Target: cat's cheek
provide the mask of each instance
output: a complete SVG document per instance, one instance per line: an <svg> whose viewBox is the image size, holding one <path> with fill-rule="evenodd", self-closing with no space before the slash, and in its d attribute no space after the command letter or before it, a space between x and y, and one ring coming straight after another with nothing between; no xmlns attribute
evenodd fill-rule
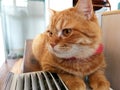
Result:
<svg viewBox="0 0 120 90"><path fill-rule="evenodd" d="M48 51L53 54L57 56L59 56L59 54L57 53L59 53L57 49L54 47L54 49L51 45L47 45Z"/></svg>
<svg viewBox="0 0 120 90"><path fill-rule="evenodd" d="M86 38L81 38L79 39L78 39L76 43L80 43L87 44L91 44L92 42L90 39Z"/></svg>
<svg viewBox="0 0 120 90"><path fill-rule="evenodd" d="M53 47L52 49L51 45L47 44L47 47L49 52L53 53Z"/></svg>

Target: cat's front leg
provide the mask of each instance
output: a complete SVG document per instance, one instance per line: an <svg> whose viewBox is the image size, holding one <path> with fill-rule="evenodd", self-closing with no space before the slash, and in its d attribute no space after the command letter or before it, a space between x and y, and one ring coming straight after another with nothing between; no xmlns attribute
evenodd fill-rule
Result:
<svg viewBox="0 0 120 90"><path fill-rule="evenodd" d="M59 74L59 75L65 83L67 86L69 90L86 90L86 86L83 80L79 77L67 74Z"/></svg>
<svg viewBox="0 0 120 90"><path fill-rule="evenodd" d="M92 90L109 90L110 88L110 84L108 80L106 78L104 74L104 71L100 70L91 75L89 77L90 87L91 85Z"/></svg>

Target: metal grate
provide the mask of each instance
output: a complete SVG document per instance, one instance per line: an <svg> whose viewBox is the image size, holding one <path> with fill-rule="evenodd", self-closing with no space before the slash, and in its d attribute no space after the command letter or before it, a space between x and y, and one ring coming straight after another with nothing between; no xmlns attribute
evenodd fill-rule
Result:
<svg viewBox="0 0 120 90"><path fill-rule="evenodd" d="M9 75L8 80L7 78L5 89L3 90L68 90L68 89L64 83L61 79L56 73L44 72L38 72L26 73L17 75L10 72Z"/></svg>

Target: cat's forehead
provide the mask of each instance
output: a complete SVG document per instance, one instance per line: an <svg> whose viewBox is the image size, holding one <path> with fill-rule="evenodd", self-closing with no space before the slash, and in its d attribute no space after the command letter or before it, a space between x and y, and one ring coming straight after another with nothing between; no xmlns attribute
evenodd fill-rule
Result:
<svg viewBox="0 0 120 90"><path fill-rule="evenodd" d="M50 28L48 29L53 29L60 30L66 28L72 28L77 21L78 23L78 19L76 19L75 15L74 17L75 13L73 13L73 10L69 9L67 10L63 10L65 11L58 12L51 17L50 22L48 27Z"/></svg>
<svg viewBox="0 0 120 90"><path fill-rule="evenodd" d="M83 18L82 14L81 13L77 13L75 8L70 8L72 9L67 9L63 11L57 12L51 17L50 22L47 29L51 31L57 32L67 28L75 29L79 30L83 32L96 32L98 31L97 29L98 27L97 22L95 17L94 20L89 21Z"/></svg>

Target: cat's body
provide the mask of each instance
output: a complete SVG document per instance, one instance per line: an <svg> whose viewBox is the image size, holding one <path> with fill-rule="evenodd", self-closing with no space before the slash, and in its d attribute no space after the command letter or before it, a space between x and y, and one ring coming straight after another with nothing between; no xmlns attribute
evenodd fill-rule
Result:
<svg viewBox="0 0 120 90"><path fill-rule="evenodd" d="M92 4L90 0L79 0L78 4L73 8L67 9L63 11L60 12L52 11L52 15L50 23L47 29L44 33L37 36L34 40L32 50L33 48L33 53L44 71L48 71L58 73L66 84L70 90L86 90L86 86L83 79L86 76L88 76L90 85L93 90L109 90L109 83L106 78L104 74L104 70L106 66L106 65L103 54L101 48L102 43L101 38L101 31L98 24L96 17L93 12Z"/></svg>

